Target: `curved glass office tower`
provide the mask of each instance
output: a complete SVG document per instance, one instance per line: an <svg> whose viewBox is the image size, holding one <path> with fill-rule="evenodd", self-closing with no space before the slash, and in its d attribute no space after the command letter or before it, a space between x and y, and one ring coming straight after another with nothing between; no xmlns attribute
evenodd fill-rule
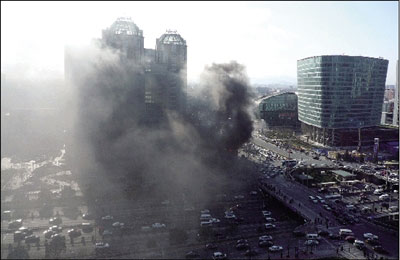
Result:
<svg viewBox="0 0 400 260"><path fill-rule="evenodd" d="M388 60L380 58L373 58L357 56L330 55L328 56L318 56L302 59L297 61L298 75L298 114L299 120L307 126L312 128L312 138L322 143L326 143L326 137L332 141L332 136L325 136L325 132L331 131L334 129L343 129L367 127L379 125L380 122L388 64ZM321 137L321 129L323 133Z"/></svg>

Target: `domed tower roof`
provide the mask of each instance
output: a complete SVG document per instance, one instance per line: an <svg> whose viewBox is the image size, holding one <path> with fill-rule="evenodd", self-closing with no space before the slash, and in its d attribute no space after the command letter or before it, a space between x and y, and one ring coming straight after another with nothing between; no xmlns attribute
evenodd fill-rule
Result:
<svg viewBox="0 0 400 260"><path fill-rule="evenodd" d="M109 29L111 31L115 34L118 35L122 34L125 35L135 35L142 36L143 34L142 30L140 30L138 26L132 21L130 17L119 17L111 26Z"/></svg>
<svg viewBox="0 0 400 260"><path fill-rule="evenodd" d="M165 33L158 39L159 43L165 44L182 45L186 45L186 41L182 38L180 34L179 34L175 31L167 30L166 33Z"/></svg>

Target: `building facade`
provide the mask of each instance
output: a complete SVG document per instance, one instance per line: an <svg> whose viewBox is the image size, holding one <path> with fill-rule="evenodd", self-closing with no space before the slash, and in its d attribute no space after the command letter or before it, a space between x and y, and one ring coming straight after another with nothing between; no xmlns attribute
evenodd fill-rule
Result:
<svg viewBox="0 0 400 260"><path fill-rule="evenodd" d="M386 78L388 65L388 61L381 58L373 58L357 56L330 55L328 56L318 56L302 59L297 61L298 75L298 115L301 122L303 131L311 137L311 140L324 144L328 144L333 146L340 145L340 140L335 140L335 130L353 129L376 126L380 125Z"/></svg>
<svg viewBox="0 0 400 260"><path fill-rule="evenodd" d="M399 79L398 66L398 62L397 60L396 69L396 78L395 95L394 107L393 118L393 125L398 126L399 126L399 90L399 84L398 86Z"/></svg>
<svg viewBox="0 0 400 260"><path fill-rule="evenodd" d="M274 128L275 127L300 128L300 123L298 119L297 102L298 102L297 95L293 92L288 92L284 93L276 94L260 99L258 106L259 117L264 120L268 127Z"/></svg>

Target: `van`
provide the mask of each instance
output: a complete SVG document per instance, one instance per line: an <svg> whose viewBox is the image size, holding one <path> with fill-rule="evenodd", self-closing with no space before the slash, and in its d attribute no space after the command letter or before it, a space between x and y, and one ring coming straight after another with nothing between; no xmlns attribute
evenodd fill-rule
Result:
<svg viewBox="0 0 400 260"><path fill-rule="evenodd" d="M354 235L352 231L353 230L347 229L340 229L339 231L339 235L341 236L345 236Z"/></svg>
<svg viewBox="0 0 400 260"><path fill-rule="evenodd" d="M320 236L319 235L314 233L315 234L308 234L306 235L306 239L311 240L319 240L320 238Z"/></svg>

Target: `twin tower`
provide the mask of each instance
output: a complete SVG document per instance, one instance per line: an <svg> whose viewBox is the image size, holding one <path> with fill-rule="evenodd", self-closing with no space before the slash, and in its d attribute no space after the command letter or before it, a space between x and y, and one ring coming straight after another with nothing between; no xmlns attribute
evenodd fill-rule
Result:
<svg viewBox="0 0 400 260"><path fill-rule="evenodd" d="M122 58L126 60L131 66L135 66L142 78L144 89L144 120L149 123L161 121L160 120L166 110L175 111L181 113L185 111L186 103L187 75L187 48L186 41L175 31L167 31L156 40L156 45L155 49L148 49L144 48L144 42L143 31L129 18L119 18L108 28L103 30L101 41L103 45L120 51Z"/></svg>

